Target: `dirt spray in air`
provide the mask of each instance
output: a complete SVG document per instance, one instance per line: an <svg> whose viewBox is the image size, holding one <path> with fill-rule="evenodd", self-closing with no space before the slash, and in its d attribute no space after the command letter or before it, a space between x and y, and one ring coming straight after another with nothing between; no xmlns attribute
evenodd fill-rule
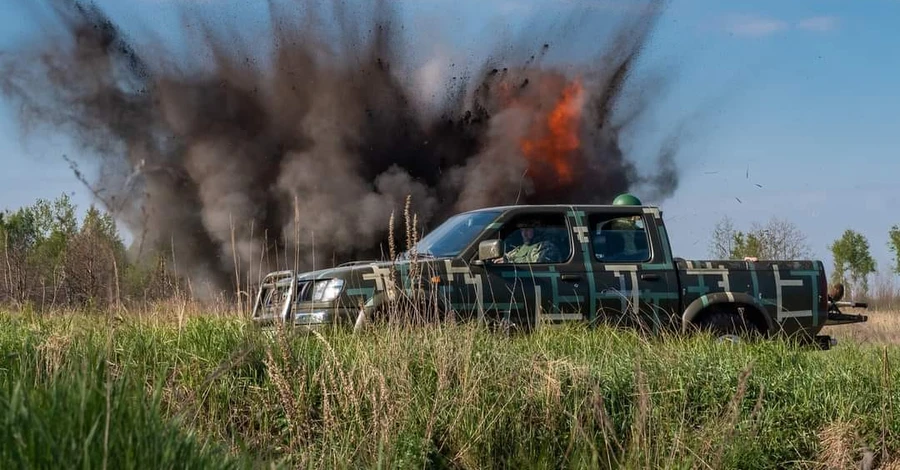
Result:
<svg viewBox="0 0 900 470"><path fill-rule="evenodd" d="M469 75L448 82L437 108L423 106L417 85L406 76L408 52L401 47L397 20L385 2L377 2L373 12L355 21L337 2L331 14L340 39L330 41L318 6L311 2L292 2L289 8L269 3L272 21L270 55L252 58L245 46L192 18L189 44L209 51L202 64L177 63L160 43L140 48L95 5L47 0L59 33L0 57L0 92L16 104L26 129L37 123L67 132L84 148L83 157L101 169L89 182L94 192L143 245L174 250L181 272L229 292L236 264L267 270L286 265L310 269L314 256L319 267L359 257L378 257L383 252L391 213L400 213L409 194L420 224L432 227L454 212L498 204L527 203L605 203L618 193L635 189L659 202L677 190L677 140L667 140L650 175L637 172L636 159L623 153L619 140L652 102L625 103L620 99L662 7L651 1L615 29L600 51L565 71L540 64L540 60L504 64L503 54L493 53Z"/></svg>

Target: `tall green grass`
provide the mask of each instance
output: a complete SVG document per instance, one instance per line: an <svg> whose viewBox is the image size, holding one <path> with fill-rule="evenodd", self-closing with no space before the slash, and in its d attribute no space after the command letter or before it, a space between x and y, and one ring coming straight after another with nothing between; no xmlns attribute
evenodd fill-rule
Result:
<svg viewBox="0 0 900 470"><path fill-rule="evenodd" d="M146 369L146 377L130 367L134 357L120 349L123 345L118 339L86 325L82 331L67 327L64 320L44 322L25 321L4 316L0 322L0 460L0 468L148 468L234 468L240 461L235 458L223 458L220 445L203 440L173 416L165 415L161 406L165 382L153 380L153 375L165 369L162 365Z"/></svg>
<svg viewBox="0 0 900 470"><path fill-rule="evenodd" d="M774 468L842 465L860 459L867 448L883 463L900 449L900 422L894 410L898 401L900 349L845 344L832 351L805 350L776 340L738 345L716 343L705 337L645 339L630 331L571 328L506 338L465 325L415 329L379 329L356 335L347 332L259 331L239 319L192 318L180 323L84 316L46 317L0 314L0 452L0 468L28 468L58 465L99 468L169 467L402 468Z"/></svg>

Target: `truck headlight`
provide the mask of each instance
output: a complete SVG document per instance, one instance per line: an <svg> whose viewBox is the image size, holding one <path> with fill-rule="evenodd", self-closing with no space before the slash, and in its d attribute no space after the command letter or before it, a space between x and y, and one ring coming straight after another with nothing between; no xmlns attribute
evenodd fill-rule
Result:
<svg viewBox="0 0 900 470"><path fill-rule="evenodd" d="M312 300L316 302L329 302L335 300L339 295L344 284L344 280L340 279L331 279L327 281L316 282L313 294Z"/></svg>

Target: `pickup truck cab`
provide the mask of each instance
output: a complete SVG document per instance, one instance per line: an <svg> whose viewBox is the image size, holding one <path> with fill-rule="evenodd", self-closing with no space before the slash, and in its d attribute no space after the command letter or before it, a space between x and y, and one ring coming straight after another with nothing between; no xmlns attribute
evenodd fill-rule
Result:
<svg viewBox="0 0 900 470"><path fill-rule="evenodd" d="M297 274L289 271L270 273L259 288L252 314L254 321L265 324L279 319L296 325L357 324L399 314L395 306L409 299L429 302L427 310L459 320L478 320L528 330L570 322L611 323L653 331L683 331L704 327L723 337L754 332L766 336L784 334L830 344L830 338L817 335L826 324L866 321L866 317L841 314L827 292L826 275L822 261L771 261L687 260L674 257L660 208L646 205L520 205L478 209L453 216L422 238L413 248L392 261L353 262L333 268Z"/></svg>

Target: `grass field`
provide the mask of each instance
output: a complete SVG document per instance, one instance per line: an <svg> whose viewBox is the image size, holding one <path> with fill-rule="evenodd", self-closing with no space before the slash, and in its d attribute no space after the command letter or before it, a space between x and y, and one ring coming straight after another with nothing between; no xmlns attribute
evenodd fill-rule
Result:
<svg viewBox="0 0 900 470"><path fill-rule="evenodd" d="M58 466L105 468L163 467L168 468L612 468L856 468L865 457L875 462L871 468L900 468L891 457L900 457L900 419L894 405L900 403L899 315L874 313L870 324L831 330L842 342L832 351L803 350L778 341L736 345L715 343L704 337L644 339L631 332L597 329L546 330L528 337L503 338L463 325L410 331L383 329L362 334L259 332L238 318L221 315L144 314L113 317L76 314L41 316L7 312L0 315L0 469Z"/></svg>

